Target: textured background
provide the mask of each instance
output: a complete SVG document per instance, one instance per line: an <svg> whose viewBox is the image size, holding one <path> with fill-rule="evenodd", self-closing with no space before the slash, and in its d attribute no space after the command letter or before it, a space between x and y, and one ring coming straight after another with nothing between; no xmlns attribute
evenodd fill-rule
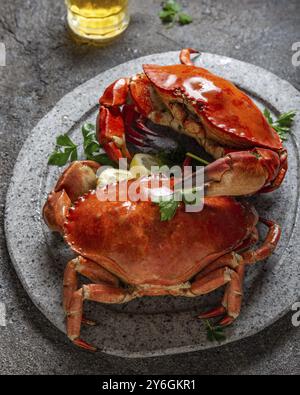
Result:
<svg viewBox="0 0 300 395"><path fill-rule="evenodd" d="M161 0L132 0L132 22L127 32L118 42L104 49L76 45L71 42L65 30L65 14L63 0L0 0L0 41L5 43L7 50L7 67L0 67L0 220L1 224L0 245L0 301L6 305L8 325L0 328L0 373L89 374L170 374L175 373L222 374L231 373L300 374L299 347L299 330L292 327L290 315L284 318L270 328L252 338L215 350L182 355L142 360L125 360L100 354L94 355L73 349L62 334L52 327L34 307L22 288L10 263L3 233L3 214L5 197L15 159L25 139L32 128L54 105L65 94L77 86L100 72L125 61L151 53L175 50L188 46L193 46L202 50L237 58L266 68L292 83L296 88L300 89L300 68L292 67L292 43L300 40L300 0L270 0L266 1L250 0L219 1L197 0L182 1L194 18L194 24L169 30L162 27L157 16Z"/></svg>

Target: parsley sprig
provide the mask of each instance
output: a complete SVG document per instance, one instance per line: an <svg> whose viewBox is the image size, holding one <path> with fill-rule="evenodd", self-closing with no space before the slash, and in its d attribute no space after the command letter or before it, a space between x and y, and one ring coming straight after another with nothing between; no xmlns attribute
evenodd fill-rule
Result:
<svg viewBox="0 0 300 395"><path fill-rule="evenodd" d="M192 17L189 14L182 12L182 8L181 6L177 1L173 0L168 0L163 2L162 9L160 13L159 12L159 16L163 23L170 25L168 26L173 26L176 22L181 25L186 25L192 23L193 21Z"/></svg>
<svg viewBox="0 0 300 395"><path fill-rule="evenodd" d="M290 132L296 115L296 111L290 111L281 115L280 116L277 120L274 120L272 116L270 111L268 109L264 109L264 114L269 123L274 129L278 134L283 141L287 140L288 136L287 136Z"/></svg>
<svg viewBox="0 0 300 395"><path fill-rule="evenodd" d="M178 190L174 192L168 196L153 199L152 202L159 205L161 220L163 222L170 221L174 218L181 203L183 203L186 205L195 205L199 202L198 198L194 195L198 188L193 188L188 190Z"/></svg>
<svg viewBox="0 0 300 395"><path fill-rule="evenodd" d="M99 143L96 138L95 130L95 126L91 123L87 123L83 125L82 130L83 140L84 138L83 146L86 159L90 160L95 161L103 165L109 166L109 165L114 167L115 163L109 159L107 155Z"/></svg>
<svg viewBox="0 0 300 395"><path fill-rule="evenodd" d="M204 322L207 330L207 339L211 342L218 341L216 342L221 342L226 340L226 336L224 332L224 328L220 326L213 326L209 320L205 320Z"/></svg>
<svg viewBox="0 0 300 395"><path fill-rule="evenodd" d="M68 135L64 134L57 137L56 142L56 146L55 150L50 156L48 162L51 165L59 166L60 167L65 165L69 160L74 161L76 161L78 157L78 153L77 150L78 146L75 144L73 142Z"/></svg>
<svg viewBox="0 0 300 395"><path fill-rule="evenodd" d="M197 197L195 197L196 188L191 188L193 189L181 191L177 190L176 192L169 196L163 199L153 200L153 203L159 204L160 213L162 222L170 221L174 218L178 209L180 205L181 201L186 205L196 205L198 201ZM195 160L205 166L211 163L192 153L184 151L181 147L175 150L168 153L162 152L156 156L164 163L169 165L179 163L177 162L182 162L185 157L189 157ZM180 195L178 199L178 194Z"/></svg>
<svg viewBox="0 0 300 395"><path fill-rule="evenodd" d="M158 202L153 202L159 205L160 213L161 217L161 221L164 222L172 220L176 214L178 207L179 209L180 201L177 201L173 195L172 194L168 200L162 200Z"/></svg>
<svg viewBox="0 0 300 395"><path fill-rule="evenodd" d="M92 123L87 123L82 126L83 146L84 153L86 159L95 161L103 165L107 165L115 166L115 163L110 160L107 155L98 142L96 138L96 132L95 127ZM65 165L69 161L76 161L78 158L78 150L79 146L74 143L68 135L64 134L57 137L56 142L56 147L53 153L49 156L48 164L61 167Z"/></svg>

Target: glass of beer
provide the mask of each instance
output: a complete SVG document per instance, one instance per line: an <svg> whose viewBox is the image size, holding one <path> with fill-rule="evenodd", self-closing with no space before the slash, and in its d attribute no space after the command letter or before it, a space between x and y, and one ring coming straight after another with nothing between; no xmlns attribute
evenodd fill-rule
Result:
<svg viewBox="0 0 300 395"><path fill-rule="evenodd" d="M128 26L129 22L128 0L65 0L68 10L67 19L69 28L74 35L81 41L88 41L100 44L104 44L108 43L123 33Z"/></svg>

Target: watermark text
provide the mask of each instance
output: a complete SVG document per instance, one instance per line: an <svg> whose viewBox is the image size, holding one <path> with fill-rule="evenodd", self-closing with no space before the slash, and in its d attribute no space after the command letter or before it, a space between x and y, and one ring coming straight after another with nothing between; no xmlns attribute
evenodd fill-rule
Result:
<svg viewBox="0 0 300 395"><path fill-rule="evenodd" d="M169 167L167 166L153 166L149 169L145 169L150 173L142 173L146 170L138 166L130 169L129 171L125 169L129 168L122 163L119 163L119 170L109 168L104 166L100 168L97 174L99 180L104 180L104 184L97 188L96 193L98 200L103 202L107 201L114 202L125 202L129 200L133 202L144 202L151 201L156 203L172 201L179 202L183 201L185 204L185 212L201 212L204 206L204 167L199 166L195 167L187 166L182 167L178 166Z"/></svg>
<svg viewBox="0 0 300 395"><path fill-rule="evenodd" d="M292 317L292 323L294 327L299 327L300 325L300 302L296 302L292 307L292 311L294 311L295 312Z"/></svg>
<svg viewBox="0 0 300 395"><path fill-rule="evenodd" d="M6 51L5 44L0 42L0 67L3 66L3 68L6 64Z"/></svg>
<svg viewBox="0 0 300 395"><path fill-rule="evenodd" d="M0 327L5 327L6 325L6 308L5 304L0 302Z"/></svg>
<svg viewBox="0 0 300 395"><path fill-rule="evenodd" d="M292 57L292 63L294 67L299 67L300 65L300 40L299 42L295 42L292 46L292 50L294 53Z"/></svg>

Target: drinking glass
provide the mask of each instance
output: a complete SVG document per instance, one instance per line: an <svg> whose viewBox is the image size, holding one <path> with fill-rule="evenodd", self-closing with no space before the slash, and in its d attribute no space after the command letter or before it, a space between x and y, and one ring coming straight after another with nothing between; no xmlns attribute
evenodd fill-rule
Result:
<svg viewBox="0 0 300 395"><path fill-rule="evenodd" d="M101 44L105 44L111 41L123 33L127 28L129 23L128 0L65 0L68 9L67 20L69 28L76 37L82 41L90 41Z"/></svg>

